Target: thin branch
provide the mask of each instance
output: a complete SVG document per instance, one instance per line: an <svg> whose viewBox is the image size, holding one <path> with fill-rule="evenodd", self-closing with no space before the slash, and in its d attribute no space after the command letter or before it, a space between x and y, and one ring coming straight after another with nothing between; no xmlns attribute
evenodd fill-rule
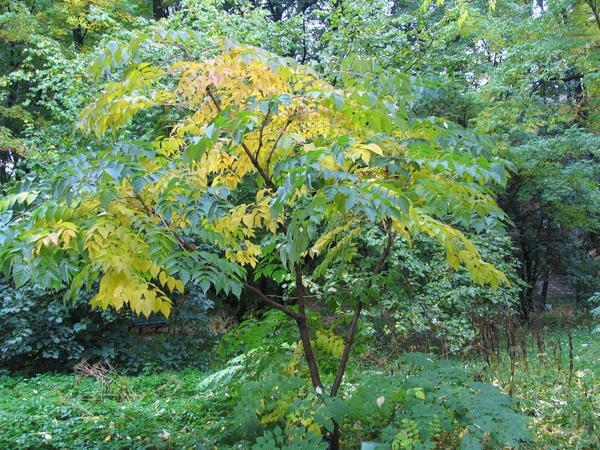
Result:
<svg viewBox="0 0 600 450"><path fill-rule="evenodd" d="M268 297L273 298L278 298L284 300L297 300L298 298L299 297L291 296L286 296L270 294L266 294ZM322 295L313 294L311 295L304 295L304 298L318 298L322 297Z"/></svg>
<svg viewBox="0 0 600 450"><path fill-rule="evenodd" d="M243 286L257 295L262 301L275 308L281 311L287 315L295 320L300 320L303 316L290 308L267 297L262 291L255 287L244 282Z"/></svg>
<svg viewBox="0 0 600 450"><path fill-rule="evenodd" d="M332 386L330 395L333 397L336 396L342 381L350 354L351 347L353 342L356 331L359 318L362 311L362 302L358 302L355 308L353 318L348 333L340 363L334 382Z"/></svg>
<svg viewBox="0 0 600 450"><path fill-rule="evenodd" d="M261 149L263 145L263 138L264 130L267 124L269 117L271 113L271 104L269 101L268 109L260 128L259 133L259 139L256 152L255 155L256 160L258 160L259 154ZM268 166L267 168L267 174L268 172Z"/></svg>
<svg viewBox="0 0 600 450"><path fill-rule="evenodd" d="M418 57L410 64L405 68L402 71L402 73L406 73L416 64L420 61L422 61L423 60L419 57ZM428 46L421 52L424 54L429 51L432 46L434 42L432 38Z"/></svg>
<svg viewBox="0 0 600 450"><path fill-rule="evenodd" d="M271 149L267 158L265 167L266 169L267 174L268 174L269 168L273 154L280 140L283 136L287 128L291 123L293 120L293 113L287 120L275 141Z"/></svg>
<svg viewBox="0 0 600 450"><path fill-rule="evenodd" d="M268 175L260 165L258 161L244 142L241 142L240 144L242 148L260 175L263 179L267 187L273 190L277 190L274 184ZM211 88L207 86L206 91L208 95L214 104L218 112L221 113L222 109L220 105L210 89Z"/></svg>
<svg viewBox="0 0 600 450"><path fill-rule="evenodd" d="M585 2L590 8L594 17L599 31L600 31L600 13L597 8L594 0L585 0Z"/></svg>
<svg viewBox="0 0 600 450"><path fill-rule="evenodd" d="M383 253L380 256L373 271L374 276L375 275L379 274L382 270L386 260L390 254L391 250L394 240L395 234L391 228L391 225L388 225L387 238L386 246Z"/></svg>
<svg viewBox="0 0 600 450"><path fill-rule="evenodd" d="M185 242L175 231L171 229L170 225L164 218L160 213L156 213L156 214L160 219L165 226L177 240L180 246L184 251L188 251L188 249L185 244Z"/></svg>
<svg viewBox="0 0 600 450"><path fill-rule="evenodd" d="M220 105L210 89L210 87L207 87L206 90L207 94L210 98L215 106L218 112L221 113L222 111L222 109Z"/></svg>
<svg viewBox="0 0 600 450"><path fill-rule="evenodd" d="M333 397L336 396L344 376L352 345L353 344L358 322L363 306L363 302L359 301L355 306L353 318L349 329L343 352L335 379L332 386L330 395ZM387 220L386 227L387 239L385 248L378 259L373 270L373 275L377 275L381 272L386 261L391 251L393 245L395 234L391 228L391 224ZM372 277L367 284L367 289L371 287L372 281Z"/></svg>
<svg viewBox="0 0 600 450"><path fill-rule="evenodd" d="M151 208L144 200L139 193L135 193L136 197L141 204L146 213L150 216L158 217L167 229L176 239L181 248L185 251L189 250L186 245L185 241L171 228L170 224L166 221L162 215Z"/></svg>
<svg viewBox="0 0 600 450"><path fill-rule="evenodd" d="M302 273L302 269L301 265L297 263L295 266L295 270L296 280L295 280L297 300L298 304L299 312L302 316L305 316L305 304L304 300L306 293L302 278L303 274Z"/></svg>

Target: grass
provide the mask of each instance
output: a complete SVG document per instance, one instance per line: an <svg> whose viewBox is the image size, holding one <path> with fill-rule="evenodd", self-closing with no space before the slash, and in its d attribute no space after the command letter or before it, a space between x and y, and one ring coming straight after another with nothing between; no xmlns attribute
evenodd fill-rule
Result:
<svg viewBox="0 0 600 450"><path fill-rule="evenodd" d="M34 378L0 377L0 421L2 428L0 435L0 448L66 448L89 449L103 448L118 449L176 448L204 448L210 441L204 436L216 433L218 411L212 410L215 402L198 392L197 383L204 377L200 372L191 371L174 374L170 373L129 377L116 376L109 386L104 386L95 379L70 375L41 375Z"/></svg>
<svg viewBox="0 0 600 450"><path fill-rule="evenodd" d="M0 377L0 448L39 449L149 449L214 448L213 444L227 427L232 403L228 398L203 392L198 385L205 375L195 370L173 373L151 374L127 377L115 375L106 386L92 378L73 375L42 375L31 378L4 375ZM539 354L530 346L526 366L522 359L517 360L511 372L511 361L505 353L483 373L483 379L518 397L521 410L531 417L530 427L536 438L525 447L535 449L591 449L600 446L595 433L600 397L600 339L586 328L573 331L573 370L570 382L567 338L565 334L546 335L546 351ZM482 369L478 361L471 361L469 365L476 371ZM554 354L558 337L561 341L561 354Z"/></svg>

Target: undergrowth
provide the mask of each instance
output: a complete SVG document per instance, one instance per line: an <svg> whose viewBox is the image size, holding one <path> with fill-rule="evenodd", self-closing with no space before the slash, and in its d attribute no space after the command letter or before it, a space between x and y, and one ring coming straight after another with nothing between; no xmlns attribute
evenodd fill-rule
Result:
<svg viewBox="0 0 600 450"><path fill-rule="evenodd" d="M225 448L218 444L240 426L241 413L248 414L240 405L239 389L225 389L232 381L236 368L229 373L220 372L221 379L193 370L179 372L133 376L113 375L108 383L102 383L93 378L76 375L42 375L30 378L0 375L0 448L39 449L181 449ZM522 448L539 449L598 449L597 431L600 370L600 351L598 335L586 329L577 329L572 332L573 370L569 369L569 348L566 334L546 335L547 351L540 353L531 345L526 359L513 360L504 352L486 368L476 359L463 363L469 373L466 383L481 381L493 384L506 393L510 390L517 401L515 408L528 416L532 440L522 444ZM362 408L361 396L369 385L391 378L409 380L402 401L420 402L423 395L433 399L440 388L432 380L413 378L407 361L392 361L384 368L363 364L356 367L347 380L346 389L358 394L353 407ZM372 427L376 422L364 419L345 429L347 448L355 448L361 440L381 437L380 431ZM411 428L420 419L401 416L397 418L404 426L405 433L396 436L407 449L415 435ZM458 445L457 436L440 434L434 441L436 448L453 448ZM255 442L276 442L282 430L276 429ZM391 404L393 388L386 386L387 394L381 412ZM559 337L561 341L559 352L554 351ZM253 385L258 393L260 383Z"/></svg>
<svg viewBox="0 0 600 450"><path fill-rule="evenodd" d="M523 447L542 450L553 449L593 449L600 448L600 440L598 433L598 425L600 417L600 334L590 332L588 327L572 330L572 370L570 366L571 362L568 336L567 332L549 334L545 336L540 348L536 345L528 345L527 359L519 358L511 359L506 351L502 352L499 359L492 360L488 369L479 368L482 379L498 387L505 392L512 392L513 397L519 400L519 409L530 417L529 428L535 437Z"/></svg>

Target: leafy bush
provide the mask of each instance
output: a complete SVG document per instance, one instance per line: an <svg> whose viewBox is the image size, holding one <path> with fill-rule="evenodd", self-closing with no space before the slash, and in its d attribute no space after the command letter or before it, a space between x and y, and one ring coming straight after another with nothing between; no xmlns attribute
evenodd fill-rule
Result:
<svg viewBox="0 0 600 450"><path fill-rule="evenodd" d="M198 389L219 403L218 421L224 426L218 437L219 448L255 448L310 449L327 448L326 436L333 431L334 420L342 431L343 448L356 448L361 440L384 442L395 449L432 448L482 448L486 447L499 448L507 444L515 445L527 437L524 429L527 419L513 411L513 401L493 386L473 381L471 375L457 364L447 361L437 361L425 354L410 354L404 357L397 371L395 363L388 364L389 374L369 366L352 364L339 396L332 397L311 387L294 324L282 312L270 311L261 319L248 319L221 337L218 360L228 356L232 358L198 385ZM337 337L321 321L313 338L314 345L326 385L332 381L335 371L328 364L328 358L336 351L330 341ZM319 345L319 339L329 342Z"/></svg>
<svg viewBox="0 0 600 450"><path fill-rule="evenodd" d="M600 291L595 293L587 300L587 301L591 307L591 311L590 311L592 315L596 320L600 319ZM600 325L596 325L594 329L594 333L600 333Z"/></svg>
<svg viewBox="0 0 600 450"><path fill-rule="evenodd" d="M402 360L401 375L373 374L359 384L346 402L350 411L349 417L354 425L354 430L362 430L368 437L391 444L393 449L435 448L453 448L459 446L464 449L499 448L509 445L517 447L521 441L529 438L525 430L527 418L512 411L515 406L513 400L491 385L473 381L469 373L462 369L457 363L443 360L435 360L424 354L415 353L405 355Z"/></svg>
<svg viewBox="0 0 600 450"><path fill-rule="evenodd" d="M386 307L394 320L386 324L386 331L399 334L410 342L430 340L431 349L444 353L453 353L471 349L478 332L474 321L480 317L494 318L510 310L515 303L520 290L520 282L517 272L518 263L512 254L512 246L509 236L495 232L488 232L471 236L485 259L490 261L507 275L512 284L495 289L474 283L463 269L457 272L450 269L444 255L435 249L428 240L421 240L411 249L405 246L398 249L395 256L400 276L394 289L389 289L396 296L387 299Z"/></svg>
<svg viewBox="0 0 600 450"><path fill-rule="evenodd" d="M78 305L68 306L62 302L59 295L33 289L15 289L0 283L1 298L0 309L1 336L0 359L5 367L13 369L40 369L59 370L84 358L86 353L84 337L87 329L100 319L97 314L86 316L82 314L83 299Z"/></svg>
<svg viewBox="0 0 600 450"><path fill-rule="evenodd" d="M203 380L202 388L210 388L213 396L234 398L232 412L226 422L230 425L221 437L220 444L234 448L257 448L307 449L328 448L322 437L324 432L332 432L334 419L345 432L342 436L344 448L356 448L361 440L371 440L385 443L395 449L436 448L501 448L506 445L516 446L528 437L525 428L527 418L514 412L513 400L491 385L472 381L470 374L454 363L447 361L436 361L423 354L409 354L403 360L401 374L393 375L371 370L356 372L349 381L341 397L328 397L326 393L319 395L300 373L281 370L282 361L274 361L272 365L257 363L263 356L259 351L237 358L224 369Z"/></svg>
<svg viewBox="0 0 600 450"><path fill-rule="evenodd" d="M575 248L567 248L565 253L561 258L564 262L564 277L567 284L574 292L577 303L582 299L586 299L600 289L600 259L593 258Z"/></svg>
<svg viewBox="0 0 600 450"><path fill-rule="evenodd" d="M91 309L87 298L83 296L73 303L66 303L61 294L36 289L14 288L0 283L0 363L9 370L49 371L62 371L70 369L75 363L83 359L92 361L109 359L117 366L134 373L145 368L178 369L186 366L205 367L208 361L207 351L210 347L212 336L208 329L208 311L212 305L211 301L200 295L191 295L177 308L169 325L169 333L143 335L132 330L131 314L117 314L112 310L100 311Z"/></svg>
<svg viewBox="0 0 600 450"><path fill-rule="evenodd" d="M405 240L398 240L392 250L385 276L378 278L368 292L378 301L367 313L364 325L383 346L391 346L395 351L414 350L432 351L447 354L471 350L479 331L476 324L481 317L492 320L510 311L517 301L522 283L517 273L518 262L514 256L510 238L504 232L489 231L478 233L472 233L470 237L480 250L483 258L504 272L512 284L495 289L473 282L466 270L452 270L444 253L439 250L431 238L420 236L409 243ZM330 274L319 283L311 284L311 290L324 297L333 297L332 291L365 290L366 278L359 268L352 272L348 270L341 274ZM363 238L365 248L371 245L372 238L367 234Z"/></svg>
<svg viewBox="0 0 600 450"><path fill-rule="evenodd" d="M284 314L274 309L265 312L260 319L256 318L249 318L230 330L220 338L216 360L220 362L225 362L234 357L252 350L260 348L265 352L273 351L280 352L281 345L291 345L298 340L298 333L292 320Z"/></svg>

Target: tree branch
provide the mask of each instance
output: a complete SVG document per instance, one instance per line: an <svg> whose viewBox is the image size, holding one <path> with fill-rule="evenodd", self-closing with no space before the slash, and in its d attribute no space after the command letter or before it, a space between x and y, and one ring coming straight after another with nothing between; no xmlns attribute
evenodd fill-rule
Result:
<svg viewBox="0 0 600 450"><path fill-rule="evenodd" d="M304 299L305 293L305 289L302 278L303 276L303 267L298 263L296 263L295 268L296 279L295 284L298 307L300 317L297 319L297 323L303 347L304 355L308 366L312 384L318 390L321 395L323 392L323 387L315 354L314 354L311 341L310 330L305 312L305 304Z"/></svg>
<svg viewBox="0 0 600 450"><path fill-rule="evenodd" d="M336 396L344 376L352 345L353 344L359 318L364 304L360 300L355 306L353 318L349 329L343 352L335 379L332 386L330 395L333 397ZM395 234L392 229L389 220L386 224L387 239L385 248L378 259L373 270L373 275L377 275L381 272L386 261L391 251L393 245ZM371 287L372 283L372 277L367 284L367 289Z"/></svg>
<svg viewBox="0 0 600 450"><path fill-rule="evenodd" d="M258 160L259 154L261 149L263 145L263 138L264 130L267 124L269 117L271 113L271 104L269 101L268 109L260 128L259 133L259 141L257 147L257 149L255 155L256 160ZM266 171L268 174L268 167L267 165Z"/></svg>
<svg viewBox="0 0 600 450"><path fill-rule="evenodd" d="M170 223L166 221L162 215L158 213L147 204L139 193L134 194L138 200L142 205L143 208L148 215L158 217L166 228L175 238L180 246L185 252L190 250L183 239L179 236L177 232L171 228Z"/></svg>
<svg viewBox="0 0 600 450"><path fill-rule="evenodd" d="M594 17L599 31L600 31L600 12L599 12L594 0L585 0L585 2L590 8Z"/></svg>
<svg viewBox="0 0 600 450"><path fill-rule="evenodd" d="M244 142L241 142L240 144L245 153L252 163L255 168L263 179L267 187L273 190L277 190L274 184L268 175L260 165L258 161ZM222 109L220 105L212 92L208 86L206 89L207 94L210 98L214 104L218 112L221 113Z"/></svg>
<svg viewBox="0 0 600 450"><path fill-rule="evenodd" d="M292 116L290 116L287 120L278 136L275 141L268 155L265 166L266 170L267 175L268 174L269 168L271 162L272 156L280 140L285 132L287 128L293 120Z"/></svg>
<svg viewBox="0 0 600 450"><path fill-rule="evenodd" d="M297 321L304 317L303 316L290 308L267 297L262 291L255 287L249 284L245 283L242 285L247 289L256 294L262 301L275 308L281 311L290 317Z"/></svg>

